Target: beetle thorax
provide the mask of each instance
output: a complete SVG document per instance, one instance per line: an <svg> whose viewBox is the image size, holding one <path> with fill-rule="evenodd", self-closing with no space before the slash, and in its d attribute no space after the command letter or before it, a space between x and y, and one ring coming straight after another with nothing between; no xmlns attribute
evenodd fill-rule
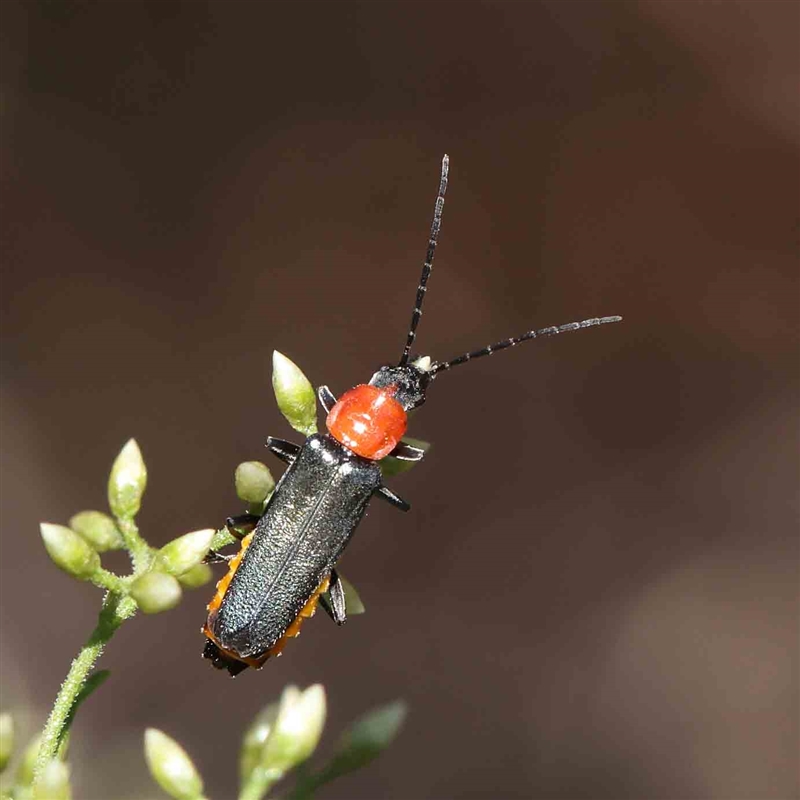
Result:
<svg viewBox="0 0 800 800"><path fill-rule="evenodd" d="M407 427L407 413L396 397L397 385L377 386L362 384L344 393L330 411L326 423L328 430L333 437L356 454L372 460L380 460L391 452L400 441Z"/></svg>

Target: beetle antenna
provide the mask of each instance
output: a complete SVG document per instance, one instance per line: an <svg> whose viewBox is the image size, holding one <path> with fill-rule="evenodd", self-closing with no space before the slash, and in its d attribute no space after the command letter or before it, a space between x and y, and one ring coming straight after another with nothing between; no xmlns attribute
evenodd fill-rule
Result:
<svg viewBox="0 0 800 800"><path fill-rule="evenodd" d="M448 181L449 163L449 156L445 154L442 161L440 183L434 211L426 257L417 291L415 304L405 347L398 366L403 366L407 364L412 346L416 337L416 330L422 313L421 309L427 288L427 282L432 270L432 265L440 229L445 195Z"/></svg>
<svg viewBox="0 0 800 800"><path fill-rule="evenodd" d="M519 336L506 339L478 350L466 353L449 361L434 363L430 369L428 374L432 376L441 371L446 370L480 357L490 355L496 352L516 345L522 342L608 323L621 322L622 316L609 316L600 318L594 318L536 330L529 331Z"/></svg>

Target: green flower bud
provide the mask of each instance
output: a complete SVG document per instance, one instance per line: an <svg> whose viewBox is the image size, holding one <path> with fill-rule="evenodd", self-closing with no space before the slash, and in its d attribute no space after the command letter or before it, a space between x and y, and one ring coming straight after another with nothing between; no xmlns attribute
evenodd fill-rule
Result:
<svg viewBox="0 0 800 800"><path fill-rule="evenodd" d="M4 770L8 763L13 752L14 742L14 728L13 719L10 713L2 713L0 716L0 773Z"/></svg>
<svg viewBox="0 0 800 800"><path fill-rule="evenodd" d="M40 529L43 540L48 553L57 566L69 574L82 580L88 580L100 566L100 558L97 552L76 533L67 527L55 524L41 523Z"/></svg>
<svg viewBox="0 0 800 800"><path fill-rule="evenodd" d="M267 739L262 756L261 766L272 773L284 773L308 759L314 751L320 739L325 722L326 710L326 700L324 688L318 684L310 687L302 692L291 686L286 688L282 696L274 729Z"/></svg>
<svg viewBox="0 0 800 800"><path fill-rule="evenodd" d="M162 612L174 608L180 601L182 594L181 586L175 577L161 572L149 572L136 579L131 585L130 594L143 612L149 614Z"/></svg>
<svg viewBox="0 0 800 800"><path fill-rule="evenodd" d="M130 439L121 450L112 467L109 479L108 490L109 506L116 517L129 519L134 517L139 510L147 479L147 471L138 445L134 439Z"/></svg>
<svg viewBox="0 0 800 800"><path fill-rule="evenodd" d="M275 486L275 482L267 466L257 461L248 461L238 465L235 472L235 483L237 496L242 500L250 504L262 504L273 491Z"/></svg>
<svg viewBox="0 0 800 800"><path fill-rule="evenodd" d="M72 794L69 780L70 772L68 765L58 760L51 760L44 768L34 787L32 797L36 800L71 800Z"/></svg>
<svg viewBox="0 0 800 800"><path fill-rule="evenodd" d="M179 582L184 588L191 589L198 588L210 582L213 577L213 571L209 565L201 563L190 569L177 577Z"/></svg>
<svg viewBox="0 0 800 800"><path fill-rule="evenodd" d="M69 522L69 527L78 534L99 553L122 548L124 544L122 537L118 530L114 521L111 517L99 511L87 510L74 515Z"/></svg>
<svg viewBox="0 0 800 800"><path fill-rule="evenodd" d="M144 743L146 760L151 774L164 791L177 800L197 800L202 797L203 785L201 777L191 759L182 747L174 740L159 730L150 727L145 733Z"/></svg>
<svg viewBox="0 0 800 800"><path fill-rule="evenodd" d="M239 766L240 770L240 781L243 786L248 780L252 772L260 763L265 743L274 729L279 709L279 703L272 703L259 712L251 725L245 733L240 752Z"/></svg>
<svg viewBox="0 0 800 800"><path fill-rule="evenodd" d="M215 533L215 529L204 529L183 535L170 542L160 549L157 554L157 567L171 575L179 576L199 565L210 549L212 539Z"/></svg>
<svg viewBox="0 0 800 800"><path fill-rule="evenodd" d="M273 351L273 369L272 382L279 409L293 428L307 436L317 433L316 414L316 398L313 387L301 370L290 360L278 351Z"/></svg>

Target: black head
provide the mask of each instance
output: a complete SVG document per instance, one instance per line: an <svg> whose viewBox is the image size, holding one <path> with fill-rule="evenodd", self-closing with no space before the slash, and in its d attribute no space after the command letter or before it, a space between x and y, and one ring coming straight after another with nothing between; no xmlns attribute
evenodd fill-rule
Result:
<svg viewBox="0 0 800 800"><path fill-rule="evenodd" d="M425 402L427 388L432 378L430 371L430 359L423 358L402 366L383 366L370 379L369 384L377 388L392 386L397 387L394 397L403 407L406 412L421 405Z"/></svg>

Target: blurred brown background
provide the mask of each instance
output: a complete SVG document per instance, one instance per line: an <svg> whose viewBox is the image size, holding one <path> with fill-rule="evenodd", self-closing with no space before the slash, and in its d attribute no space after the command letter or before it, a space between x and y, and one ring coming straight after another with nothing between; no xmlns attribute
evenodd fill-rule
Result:
<svg viewBox="0 0 800 800"><path fill-rule="evenodd" d="M371 705L403 696L412 712L397 744L370 768L329 788L331 798L626 798L783 800L798 797L797 418L798 5L790 2L498 2L424 3L62 2L2 3L2 303L2 706L28 712L27 733L40 724L72 657L94 623L100 593L57 572L43 552L36 525L104 504L107 469L125 439L137 436L151 473L140 526L154 543L218 522L238 509L231 474L239 460L262 458L267 434L292 438L270 391L270 353L276 347L298 362L314 382L341 392L400 354L422 259L442 152L452 155L451 181L438 256L418 345L440 359L526 329L601 314L623 314L625 323L528 345L441 378L409 431L436 444L424 466L392 483L414 506L407 516L376 502L342 565L367 602L368 613L340 630L319 616L280 660L232 682L201 659L200 625L210 589L188 594L176 611L126 624L102 659L113 677L78 717L72 750L77 798L125 800L156 795L141 756L141 730L156 725L182 741L202 766L211 798L232 798L239 736L252 715L287 683L325 682L330 699L329 737Z"/></svg>

